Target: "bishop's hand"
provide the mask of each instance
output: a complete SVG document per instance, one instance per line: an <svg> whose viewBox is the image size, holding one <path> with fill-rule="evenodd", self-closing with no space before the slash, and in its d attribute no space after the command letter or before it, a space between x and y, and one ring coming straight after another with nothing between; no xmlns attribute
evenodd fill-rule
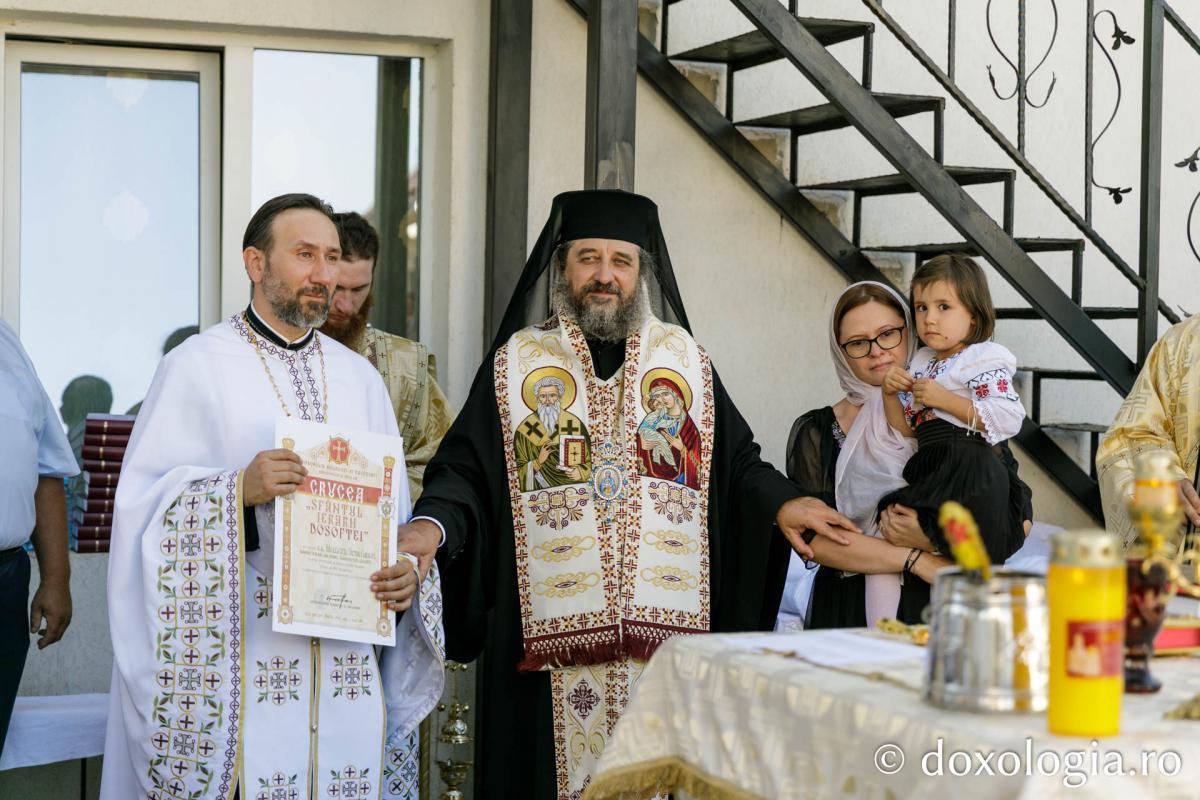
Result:
<svg viewBox="0 0 1200 800"><path fill-rule="evenodd" d="M410 608L419 585L428 573L441 538L440 529L428 519L420 519L397 527L397 548L399 553L411 555L417 559L416 569L410 559L401 557L393 564L371 575L371 588L378 600L387 602L392 610L402 612Z"/></svg>
<svg viewBox="0 0 1200 800"><path fill-rule="evenodd" d="M242 489L244 506L257 506L272 500L276 497L292 493L297 489L307 472L299 455L290 450L281 448L259 452L244 470Z"/></svg>
<svg viewBox="0 0 1200 800"><path fill-rule="evenodd" d="M411 554L418 559L418 571L420 579L424 580L431 567L442 537L441 529L429 519L418 519L397 527L397 548L399 552Z"/></svg>
<svg viewBox="0 0 1200 800"><path fill-rule="evenodd" d="M781 506L776 517L776 523L795 551L806 559L814 559L814 552L802 536L807 531L824 536L842 545L849 544L849 540L842 535L841 531L862 532L851 520L814 497L800 497L788 501Z"/></svg>

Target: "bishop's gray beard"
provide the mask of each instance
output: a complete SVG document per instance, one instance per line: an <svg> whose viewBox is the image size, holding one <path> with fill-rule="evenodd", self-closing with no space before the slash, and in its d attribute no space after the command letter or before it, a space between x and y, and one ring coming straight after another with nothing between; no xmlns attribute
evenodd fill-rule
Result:
<svg viewBox="0 0 1200 800"><path fill-rule="evenodd" d="M650 312L644 282L639 281L632 295L626 297L616 283L604 284L594 281L585 284L578 293L573 295L567 282L560 274L554 288L554 310L559 313L565 312L575 320L586 337L608 343L623 341L639 329ZM596 306L587 302L588 293L599 290L608 290L618 298L615 306Z"/></svg>
<svg viewBox="0 0 1200 800"><path fill-rule="evenodd" d="M555 403L551 405L538 405L537 413L540 420L548 435L552 435L557 429L561 408L560 403Z"/></svg>
<svg viewBox="0 0 1200 800"><path fill-rule="evenodd" d="M303 287L291 293L289 289L274 273L267 258L265 265L261 286L269 306L280 321L297 328L316 328L324 324L327 320L329 308L329 293L326 287L316 285ZM301 302L300 297L301 293L321 293L325 298L322 303L309 299Z"/></svg>

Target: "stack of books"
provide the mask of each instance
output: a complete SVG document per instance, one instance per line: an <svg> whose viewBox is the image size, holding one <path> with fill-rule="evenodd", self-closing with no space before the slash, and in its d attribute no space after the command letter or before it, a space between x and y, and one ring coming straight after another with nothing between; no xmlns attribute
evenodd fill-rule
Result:
<svg viewBox="0 0 1200 800"><path fill-rule="evenodd" d="M84 500L74 512L75 517L71 545L76 552L108 552L111 536L115 494L120 470L135 418L129 415L90 414L86 417L82 450L82 467L86 483Z"/></svg>

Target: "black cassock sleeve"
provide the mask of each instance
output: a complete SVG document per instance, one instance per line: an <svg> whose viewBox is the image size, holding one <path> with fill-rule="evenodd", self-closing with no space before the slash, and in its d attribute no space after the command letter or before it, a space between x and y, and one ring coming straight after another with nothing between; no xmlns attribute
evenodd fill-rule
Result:
<svg viewBox="0 0 1200 800"><path fill-rule="evenodd" d="M489 356L478 371L466 402L425 470L422 491L412 516L430 516L444 525L447 540L437 556L444 586L447 657L462 662L474 660L482 648L491 602L495 590L494 547L492 537L481 535L485 531L498 531L501 526L500 512L507 513L507 476L494 389L493 362Z"/></svg>
<svg viewBox="0 0 1200 800"><path fill-rule="evenodd" d="M246 552L253 552L258 550L260 546L260 537L258 529L255 510L255 506L244 506L243 511L244 532L243 536Z"/></svg>

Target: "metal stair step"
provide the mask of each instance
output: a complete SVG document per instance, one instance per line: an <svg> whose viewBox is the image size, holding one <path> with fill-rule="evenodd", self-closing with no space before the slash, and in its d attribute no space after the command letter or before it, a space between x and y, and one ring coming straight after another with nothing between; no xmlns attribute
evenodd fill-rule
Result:
<svg viewBox="0 0 1200 800"><path fill-rule="evenodd" d="M739 70L783 59L782 54L761 30L756 29L736 36L670 55L671 59L720 63L728 64L731 69ZM798 19L817 40L826 46L870 35L874 29L874 23L861 21L809 18Z"/></svg>
<svg viewBox="0 0 1200 800"><path fill-rule="evenodd" d="M790 129L797 136L849 127L852 123L847 119L839 107L829 103L738 121L736 125L752 127L769 127ZM944 98L934 96L899 94L872 92L874 99L895 118L929 112L941 112L944 108Z"/></svg>
<svg viewBox="0 0 1200 800"><path fill-rule="evenodd" d="M1082 309L1092 320L1134 319L1138 317L1139 309L1130 307L1096 307L1086 306ZM996 308L997 319L1028 320L1041 319L1040 315L1033 309L1029 307Z"/></svg>
<svg viewBox="0 0 1200 800"><path fill-rule="evenodd" d="M909 193L918 191L913 187L907 176L899 173L864 178L830 182L798 187L805 190L828 190L853 191L864 197ZM1012 181L1015 177L1015 171L1008 169L948 166L943 168L962 186Z"/></svg>
<svg viewBox="0 0 1200 800"><path fill-rule="evenodd" d="M981 255L973 243L965 242L949 242L906 245L880 245L860 248L864 251L875 252L906 252L925 257L946 253L955 253L973 256ZM1033 238L1015 238L1015 242L1027 253L1044 252L1081 252L1086 244L1084 239Z"/></svg>
<svg viewBox="0 0 1200 800"><path fill-rule="evenodd" d="M1104 379L1092 370L1049 368L1025 366L1017 366L1017 372L1027 372L1038 377L1043 380L1085 380L1100 381Z"/></svg>
<svg viewBox="0 0 1200 800"><path fill-rule="evenodd" d="M1069 432L1096 434L1102 434L1106 432L1109 426L1103 424L1093 423L1053 422L1040 422L1042 429Z"/></svg>

